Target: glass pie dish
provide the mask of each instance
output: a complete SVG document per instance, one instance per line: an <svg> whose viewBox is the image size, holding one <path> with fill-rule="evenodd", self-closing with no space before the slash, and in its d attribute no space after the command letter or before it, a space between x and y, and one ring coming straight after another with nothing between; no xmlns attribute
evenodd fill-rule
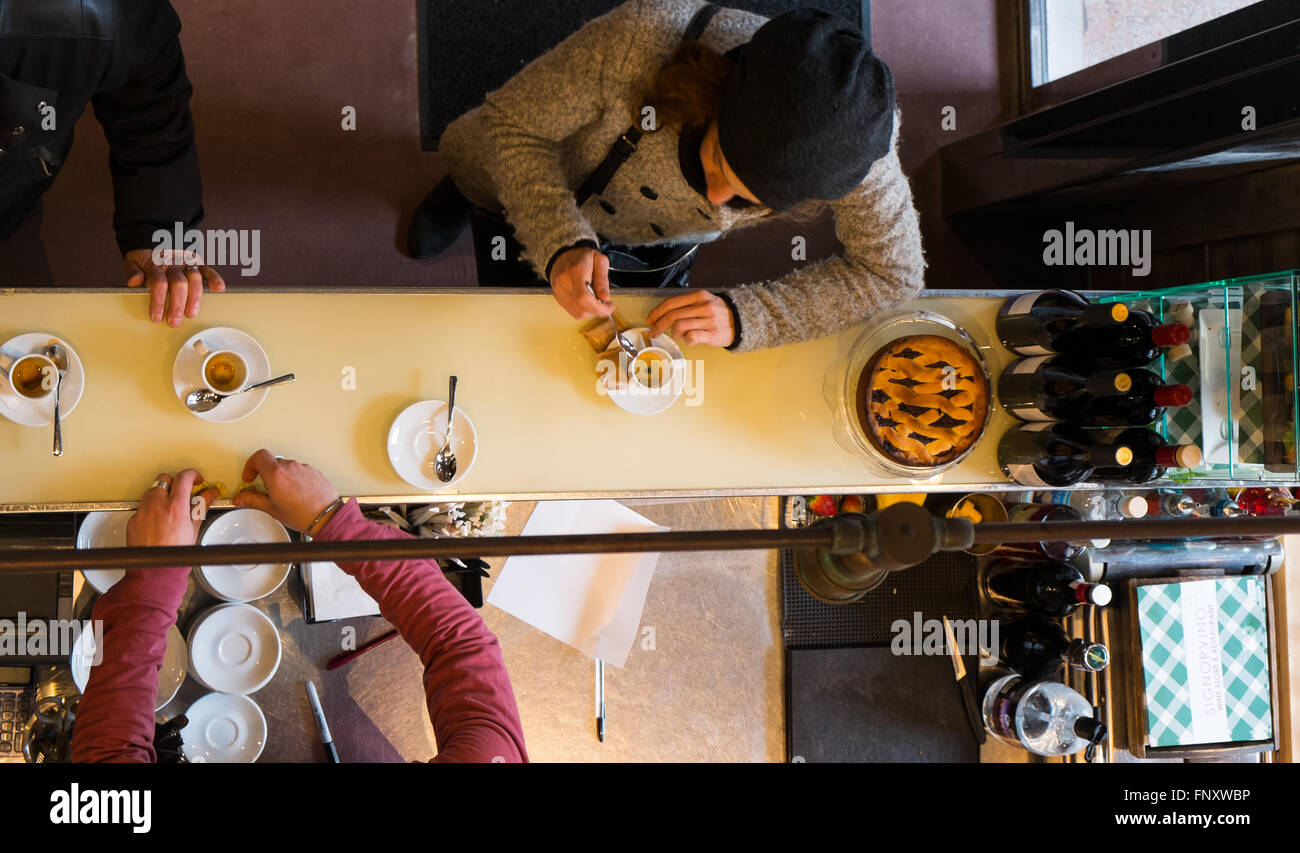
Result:
<svg viewBox="0 0 1300 853"><path fill-rule="evenodd" d="M929 480L961 462L978 446L992 416L993 389L989 367L979 344L968 332L946 317L927 311L910 311L886 316L868 326L826 375L823 391L833 416L833 427L836 441L847 450L863 458L869 468L882 475L921 481ZM918 336L937 336L955 344L971 357L985 383L983 411L972 413L982 418L980 425L965 447L937 464L908 464L889 455L872 441L863 425L859 412L859 383L877 355L896 340Z"/></svg>

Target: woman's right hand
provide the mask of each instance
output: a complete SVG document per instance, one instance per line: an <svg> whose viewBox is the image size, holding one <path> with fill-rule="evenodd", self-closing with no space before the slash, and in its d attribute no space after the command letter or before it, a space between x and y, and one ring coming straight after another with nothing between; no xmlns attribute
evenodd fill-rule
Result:
<svg viewBox="0 0 1300 853"><path fill-rule="evenodd" d="M252 455L246 463L242 481L250 484L260 476L267 490L266 494L255 491L241 491L231 500L237 507L258 509L267 513L292 529L314 535L325 525L329 517L321 517L321 513L338 499L339 492L320 471L309 465L274 455L266 449L261 449ZM315 530L306 530L320 517Z"/></svg>
<svg viewBox="0 0 1300 853"><path fill-rule="evenodd" d="M615 310L609 296L609 258L592 248L578 247L562 252L552 265L550 281L552 290L557 302L576 319L610 315ZM588 282L595 289L596 297L587 289Z"/></svg>

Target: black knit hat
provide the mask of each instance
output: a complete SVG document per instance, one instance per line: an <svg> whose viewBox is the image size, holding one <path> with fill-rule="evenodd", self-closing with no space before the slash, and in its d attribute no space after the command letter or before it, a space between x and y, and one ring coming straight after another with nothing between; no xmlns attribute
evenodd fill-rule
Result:
<svg viewBox="0 0 1300 853"><path fill-rule="evenodd" d="M873 163L888 153L892 137L895 90L889 68L874 55L861 31L848 22L820 10L804 9L776 16L757 30L750 42L733 52L734 65L722 84L717 121L721 152L738 178L766 207L783 211L811 199L835 200L851 192L865 177Z"/></svg>

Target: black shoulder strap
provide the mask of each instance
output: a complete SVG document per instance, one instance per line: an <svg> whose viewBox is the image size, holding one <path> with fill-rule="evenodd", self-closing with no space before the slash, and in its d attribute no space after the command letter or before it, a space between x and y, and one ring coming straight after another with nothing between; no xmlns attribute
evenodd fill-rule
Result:
<svg viewBox="0 0 1300 853"><path fill-rule="evenodd" d="M580 207L592 196L602 192L617 171L637 149L636 147L643 134L635 122L616 140L609 154L575 192L576 203ZM683 36L683 41L699 38L720 8L714 4L708 4L698 11L688 25Z"/></svg>

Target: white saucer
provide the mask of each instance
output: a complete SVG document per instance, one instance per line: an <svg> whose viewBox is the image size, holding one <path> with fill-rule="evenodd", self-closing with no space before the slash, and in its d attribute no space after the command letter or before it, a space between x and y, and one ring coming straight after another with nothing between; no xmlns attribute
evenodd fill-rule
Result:
<svg viewBox="0 0 1300 853"><path fill-rule="evenodd" d="M156 705L154 710L160 710L173 699L187 675L187 652L185 642L178 628L173 624L168 630L166 648L162 665L159 671ZM83 630L74 646L70 661L71 673L78 690L84 694L89 679L96 648L94 632Z"/></svg>
<svg viewBox="0 0 1300 853"><path fill-rule="evenodd" d="M229 327L213 327L194 334L182 345L174 361L172 373L173 388L181 406L185 408L184 400L191 391L204 387L201 373L203 361L192 344L200 338L211 351L226 349L234 351L244 358L248 368L247 384L256 384L272 378L269 358L259 343L246 333ZM243 419L259 408L270 389L264 388L235 395L208 412L190 413L204 420L217 423L228 423Z"/></svg>
<svg viewBox="0 0 1300 853"><path fill-rule="evenodd" d="M62 339L46 333L34 332L19 335L0 344L0 348L9 356L19 357L30 354L39 354L52 343L58 343L68 351L68 368L61 382L60 418L65 421L80 401L84 389L85 373L81 360L72 346ZM51 426L54 420L55 394L51 393L38 400L28 399L17 394L12 388L6 376L0 373L0 414L15 423L35 427Z"/></svg>
<svg viewBox="0 0 1300 853"><path fill-rule="evenodd" d="M281 657L281 642L275 626L265 614L248 604L231 603L216 606L199 615L189 630L188 641L191 674L203 686L220 693L246 694L255 692L267 684L277 671Z"/></svg>
<svg viewBox="0 0 1300 853"><path fill-rule="evenodd" d="M268 595L278 589L285 579L290 569L290 563L219 566L202 566L197 574L200 585L213 595L226 601L239 602L251 601ZM286 543L290 541L289 534L282 524L264 512L254 509L238 509L212 517L200 539L200 545L232 545Z"/></svg>
<svg viewBox="0 0 1300 853"><path fill-rule="evenodd" d="M660 413L672 406L682 394L685 386L687 365L682 351L669 336L663 334L647 342L649 327L632 328L623 332L638 350L651 345L658 347L669 353L673 366L673 379L668 387L652 391L638 388L609 388L608 375L602 375L598 381L604 384L605 393L616 405L628 412L639 415L652 415Z"/></svg>
<svg viewBox="0 0 1300 853"><path fill-rule="evenodd" d="M183 743L182 750L189 763L254 763L262 753L267 737L267 724L264 714L256 703L246 696L209 693L192 703L185 712L188 723L181 733Z"/></svg>
<svg viewBox="0 0 1300 853"><path fill-rule="evenodd" d="M126 547L126 525L135 513L131 509L122 511L97 511L89 513L83 521L77 533L77 548L81 550L99 548L115 548ZM124 576L124 571L119 569L89 569L83 571L83 575L92 588L101 594L105 592Z"/></svg>
<svg viewBox="0 0 1300 853"><path fill-rule="evenodd" d="M391 427L387 441L388 456L395 471L407 483L424 492L435 492L451 488L464 479L472 467L476 457L476 431L472 422L458 404L455 411L454 438L453 449L457 458L457 473L453 479L445 483L439 480L433 470L433 460L445 442L447 403L434 400L415 403L399 414Z"/></svg>

